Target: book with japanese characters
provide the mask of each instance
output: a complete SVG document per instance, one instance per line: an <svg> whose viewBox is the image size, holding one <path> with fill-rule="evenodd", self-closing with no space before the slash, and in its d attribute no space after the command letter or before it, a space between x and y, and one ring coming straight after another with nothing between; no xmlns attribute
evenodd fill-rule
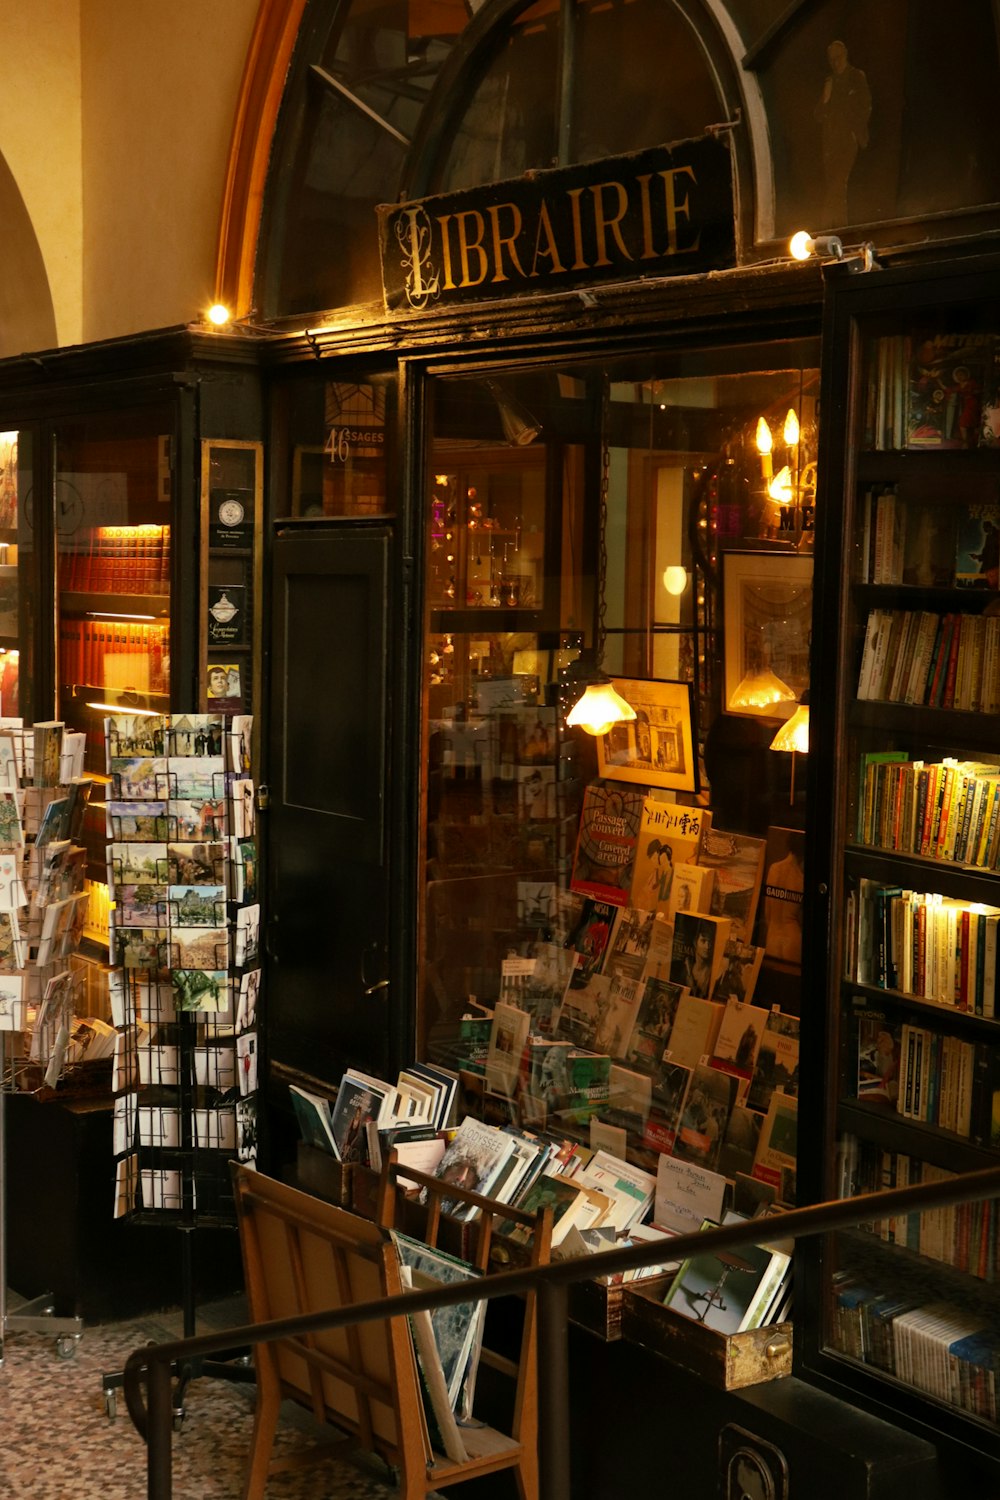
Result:
<svg viewBox="0 0 1000 1500"><path fill-rule="evenodd" d="M711 813L702 807L692 807L647 796L643 804L629 903L634 907L667 911L675 872L679 867L699 864L703 839L711 825Z"/></svg>

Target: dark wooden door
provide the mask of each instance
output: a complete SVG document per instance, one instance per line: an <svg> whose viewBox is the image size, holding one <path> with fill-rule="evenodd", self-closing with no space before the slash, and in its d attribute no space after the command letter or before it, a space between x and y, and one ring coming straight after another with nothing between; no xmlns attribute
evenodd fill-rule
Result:
<svg viewBox="0 0 1000 1500"><path fill-rule="evenodd" d="M268 817L267 1050L268 1063L335 1084L348 1064L383 1077L390 1065L387 929L387 843L386 834L388 574L391 534L387 529L337 527L279 531L273 548L272 645L269 727L270 804Z"/></svg>

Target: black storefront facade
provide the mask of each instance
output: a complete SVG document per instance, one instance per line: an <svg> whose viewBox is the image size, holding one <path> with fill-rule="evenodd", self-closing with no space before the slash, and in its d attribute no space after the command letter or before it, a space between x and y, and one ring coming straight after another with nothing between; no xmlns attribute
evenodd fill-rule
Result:
<svg viewBox="0 0 1000 1500"><path fill-rule="evenodd" d="M1000 185L988 154L984 98L998 67L996 17L984 4L962 34L920 4L791 6L776 20L749 3L523 8L498 0L467 17L463 6L411 7L404 17L308 4L286 66L260 221L233 185L217 290L235 314L228 328L157 335L51 360L66 412L78 387L111 411L123 377L143 374L162 399L177 367L187 465L176 481L177 516L199 506L198 441L260 446L263 468L246 663L260 740L266 943L263 1051L265 1165L283 1171L296 1149L287 1084L332 1090L348 1064L385 1077L418 1055L461 1062L461 1017L499 998L501 960L558 940L560 893L568 886L587 786L622 786L593 738L565 728L578 663L624 682L682 685L692 739L685 759L631 740L619 747L679 809L709 809L715 827L762 838L774 827L806 835L802 952L765 961L768 1003L802 1019L798 1202L840 1195L837 1143L861 1127L838 1114L855 1037L838 967L852 878L841 871L836 819L854 806L843 768L860 750L845 704L864 640L842 580L881 581L857 569L867 493L892 489L910 471L858 456L909 451L910 356L886 382L870 351L879 341L991 336ZM830 1338L831 1277L842 1263L832 1250L803 1264L794 1379L724 1396L643 1350L574 1339L596 1375L573 1386L579 1494L610 1495L673 1480L686 1493L788 1493L797 1480L831 1494L955 1493L996 1473L996 1425L877 1370ZM204 607L213 558L192 534L199 590L175 562L175 608L184 613L169 692L177 710L205 693ZM989 499L992 476L983 425L993 354L971 371L979 409L972 444L956 416L923 446L953 453L968 505ZM0 375L12 425L54 400L18 360ZM808 769L770 742L801 702L814 714ZM864 389L883 382L901 426L869 442ZM742 683L763 668L791 687L780 709L739 700ZM953 608L952 598L867 595L861 609ZM951 1171L983 1161L923 1141L927 1161ZM908 748L906 725L877 725L870 752ZM798 264L786 248L792 230L812 230L814 255ZM916 1152L905 1138L875 1133L888 1155ZM941 401L961 413L954 363ZM744 1472L732 1460L741 1444L757 1451ZM901 872L878 867L883 885L907 884ZM650 721L665 745L669 710ZM934 743L961 754L940 723ZM984 1017L974 1043L992 1046Z"/></svg>

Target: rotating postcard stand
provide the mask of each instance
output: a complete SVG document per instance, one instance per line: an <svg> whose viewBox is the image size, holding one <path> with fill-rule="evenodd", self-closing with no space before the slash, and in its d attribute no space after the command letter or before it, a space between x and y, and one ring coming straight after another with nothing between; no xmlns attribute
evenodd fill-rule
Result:
<svg viewBox="0 0 1000 1500"><path fill-rule="evenodd" d="M107 720L108 764L112 789L107 814L109 884L114 892L111 1009L117 1035L113 1068L116 1215L139 1224L171 1225L179 1232L181 1308L184 1338L196 1335L195 1232L204 1228L237 1229L229 1161L253 1162L256 1155L256 1000L259 982L254 787L248 776L250 719L191 714L139 719L119 715ZM255 1378L248 1350L236 1350L218 1359L187 1362L173 1370L174 1425L183 1422L188 1386L202 1376L247 1383ZM106 1411L115 1416L122 1371L102 1376Z"/></svg>
<svg viewBox="0 0 1000 1500"><path fill-rule="evenodd" d="M56 1337L56 1353L65 1358L72 1357L83 1331L82 1319L74 1316L56 1316L53 1295L47 1291L20 1305L16 1311L10 1313L7 1304L6 1187L6 1145L5 1124L6 1094L13 1085L14 1065L7 1057L6 1032L0 1028L0 1365L5 1357L5 1341L8 1334L16 1332L36 1333Z"/></svg>
<svg viewBox="0 0 1000 1500"><path fill-rule="evenodd" d="M180 1300L183 1338L197 1334L195 1236L200 1229L236 1228L228 1163L237 1153L237 1110L248 1101L238 1098L235 1037L223 1033L225 1024L177 1012L174 1022L156 1029L157 1043L131 1055L137 1059L136 1071L127 1075L128 1096L135 1094L135 1109L120 1111L116 1126L138 1141L138 1150L124 1158L125 1176L137 1174L138 1201L124 1216L141 1225L172 1225L179 1237ZM217 1358L186 1361L173 1367L172 1409L175 1428L184 1421L186 1394L192 1381L205 1377L245 1383L255 1380L249 1349L236 1349ZM117 1414L117 1390L123 1385L123 1371L102 1374L102 1389L108 1417ZM134 997L150 987L133 978L128 985Z"/></svg>

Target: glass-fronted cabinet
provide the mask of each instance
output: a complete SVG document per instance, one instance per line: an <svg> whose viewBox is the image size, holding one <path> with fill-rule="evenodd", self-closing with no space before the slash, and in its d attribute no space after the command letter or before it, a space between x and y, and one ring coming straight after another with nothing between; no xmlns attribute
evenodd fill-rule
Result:
<svg viewBox="0 0 1000 1500"><path fill-rule="evenodd" d="M170 330L107 344L0 362L0 512L0 714L22 716L26 723L55 720L86 735L84 771L95 783L84 825L92 899L85 930L96 963L107 947L104 719L107 714L126 712L139 717L201 706L210 659L222 653L241 679L241 696L221 710L252 712L261 497L260 418L256 353L242 341ZM246 519L236 530L217 517L217 530L239 532L240 555L216 557L199 501L201 436L221 439L219 487L246 485ZM227 600L240 610L238 631L227 616Z"/></svg>
<svg viewBox="0 0 1000 1500"><path fill-rule="evenodd" d="M810 1098L803 1100L803 1171L814 1197L853 1196L1000 1163L1000 1016L997 956L1000 898L1000 309L995 264L879 273L851 286L832 285L826 399L844 417L824 429L817 571L815 741L809 796L820 810L810 886L814 962L827 962L825 1015L814 1011L802 1038ZM996 1371L1000 1341L996 1202L894 1217L825 1239L811 1263L800 1332L804 1363L838 1388L973 1449L998 1454Z"/></svg>
<svg viewBox="0 0 1000 1500"><path fill-rule="evenodd" d="M31 433L0 432L0 716L16 716L19 708L23 637L31 631L30 591L21 587L22 568L27 571L32 550L30 487ZM27 671L31 664L30 655L22 664Z"/></svg>
<svg viewBox="0 0 1000 1500"><path fill-rule="evenodd" d="M102 413L58 424L55 436L55 489L58 659L56 717L87 732L87 771L104 773L104 716L117 711L163 713L169 709L172 521L171 414L169 410Z"/></svg>

